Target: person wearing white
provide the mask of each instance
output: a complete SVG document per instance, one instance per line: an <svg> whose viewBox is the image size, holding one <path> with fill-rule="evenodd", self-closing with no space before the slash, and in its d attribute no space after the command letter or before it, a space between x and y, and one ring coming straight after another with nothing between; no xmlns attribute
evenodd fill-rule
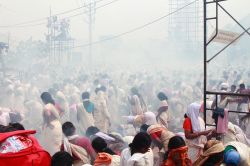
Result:
<svg viewBox="0 0 250 166"><path fill-rule="evenodd" d="M141 132L137 134L131 144L129 144L129 148L124 149L121 154L121 157L120 166L153 166L154 164L153 153L151 149L150 148L151 141L150 136L146 133Z"/></svg>

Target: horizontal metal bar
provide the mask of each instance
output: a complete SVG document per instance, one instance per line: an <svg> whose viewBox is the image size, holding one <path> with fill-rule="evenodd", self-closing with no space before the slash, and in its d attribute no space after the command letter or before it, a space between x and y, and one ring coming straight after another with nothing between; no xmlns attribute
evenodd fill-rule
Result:
<svg viewBox="0 0 250 166"><path fill-rule="evenodd" d="M234 113L245 114L250 114L250 112L245 112L237 111L233 111L229 110L228 112L230 113ZM208 108L206 110L214 111L216 109Z"/></svg>
<svg viewBox="0 0 250 166"><path fill-rule="evenodd" d="M229 111L227 112L232 113L245 114L250 114L250 112L246 112L234 111Z"/></svg>
<svg viewBox="0 0 250 166"><path fill-rule="evenodd" d="M210 124L204 124L207 126L212 126L216 127L216 125Z"/></svg>
<svg viewBox="0 0 250 166"><path fill-rule="evenodd" d="M206 2L206 4L209 4L219 2L226 1L228 0L214 0L212 1Z"/></svg>
<svg viewBox="0 0 250 166"><path fill-rule="evenodd" d="M217 17L212 17L210 18L206 18L206 20L210 20L217 19Z"/></svg>
<svg viewBox="0 0 250 166"><path fill-rule="evenodd" d="M250 97L250 94L245 94L235 93L221 92L207 91L206 90L206 94L215 95L222 95L235 96L241 96Z"/></svg>

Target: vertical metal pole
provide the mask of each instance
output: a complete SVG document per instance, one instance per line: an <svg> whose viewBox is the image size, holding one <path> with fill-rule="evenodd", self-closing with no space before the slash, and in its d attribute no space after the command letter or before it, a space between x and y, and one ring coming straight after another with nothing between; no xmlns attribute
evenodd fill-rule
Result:
<svg viewBox="0 0 250 166"><path fill-rule="evenodd" d="M206 93L207 89L206 91L207 81L207 61L206 63L207 59L207 20L206 16L207 18L207 12L206 14L207 10L206 11L207 7L206 4L207 6L206 0L204 0L203 5L203 10L204 10L203 14L204 28L203 26L204 32L204 39L203 43L204 51L204 102L203 100L204 104L204 113L205 129L207 124L206 115Z"/></svg>
<svg viewBox="0 0 250 166"><path fill-rule="evenodd" d="M215 112L218 107L218 95L216 93L216 98L215 101L216 103L215 108ZM218 120L217 119L216 126L216 130L217 128Z"/></svg>

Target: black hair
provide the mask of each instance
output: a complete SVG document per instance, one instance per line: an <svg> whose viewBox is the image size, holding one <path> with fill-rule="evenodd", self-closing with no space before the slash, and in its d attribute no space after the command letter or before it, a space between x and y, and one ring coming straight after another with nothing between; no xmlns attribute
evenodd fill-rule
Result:
<svg viewBox="0 0 250 166"><path fill-rule="evenodd" d="M131 155L132 155L137 152L138 152L142 149L145 149L150 147L152 141L150 137L147 133L142 132L138 132L140 133L137 133L132 142L132 143L129 144L130 149L131 153Z"/></svg>
<svg viewBox="0 0 250 166"><path fill-rule="evenodd" d="M107 88L105 86L101 86L100 89L101 91L106 92Z"/></svg>
<svg viewBox="0 0 250 166"><path fill-rule="evenodd" d="M86 135L88 137L89 137L99 132L100 131L97 127L93 126L91 126L87 128L85 136Z"/></svg>
<svg viewBox="0 0 250 166"><path fill-rule="evenodd" d="M171 138L170 139L168 144L168 148L169 150L179 148L183 146L186 146L185 142L183 138L179 136L175 136Z"/></svg>
<svg viewBox="0 0 250 166"><path fill-rule="evenodd" d="M140 132L145 132L146 134L148 127L149 129L149 125L145 124L142 124L140 128Z"/></svg>
<svg viewBox="0 0 250 166"><path fill-rule="evenodd" d="M6 126L3 130L3 133L17 131L17 129L12 126L8 125L10 126Z"/></svg>
<svg viewBox="0 0 250 166"><path fill-rule="evenodd" d="M42 101L46 104L50 103L51 104L55 105L55 101L54 100L49 92L43 92L40 97L41 97Z"/></svg>
<svg viewBox="0 0 250 166"><path fill-rule="evenodd" d="M84 92L83 91L82 96L83 101L85 99L89 99L90 97L90 96L89 92Z"/></svg>
<svg viewBox="0 0 250 166"><path fill-rule="evenodd" d="M96 88L95 91L96 95L100 90L100 88Z"/></svg>
<svg viewBox="0 0 250 166"><path fill-rule="evenodd" d="M236 88L236 87L237 86L233 84L233 85L230 86Z"/></svg>
<svg viewBox="0 0 250 166"><path fill-rule="evenodd" d="M239 85L241 89L245 89L245 83L244 85L243 83Z"/></svg>
<svg viewBox="0 0 250 166"><path fill-rule="evenodd" d="M9 127L10 126L16 129L17 130L25 130L24 126L22 124L18 123L9 123Z"/></svg>
<svg viewBox="0 0 250 166"><path fill-rule="evenodd" d="M168 150L164 155L164 161L167 160L168 156L170 150L178 148L185 146L186 146L185 142L183 138L179 136L175 136L171 138L170 139L168 145Z"/></svg>
<svg viewBox="0 0 250 166"><path fill-rule="evenodd" d="M82 98L83 100L91 98L90 97L90 96L89 92L83 92L82 94ZM87 101L83 101L83 105L85 109L87 109L90 103L90 102L88 99Z"/></svg>
<svg viewBox="0 0 250 166"><path fill-rule="evenodd" d="M6 126L2 125L0 125L0 133L4 133L5 131Z"/></svg>
<svg viewBox="0 0 250 166"><path fill-rule="evenodd" d="M210 156L209 157L205 162L204 165L207 164L212 164L213 162L213 165L223 161L224 155L224 151L221 152L213 154Z"/></svg>
<svg viewBox="0 0 250 166"><path fill-rule="evenodd" d="M107 88L105 86L101 86L101 87L95 89L95 92L96 94L100 91L106 92Z"/></svg>
<svg viewBox="0 0 250 166"><path fill-rule="evenodd" d="M163 92L159 92L157 95L157 96L160 101L167 100L168 100L168 98Z"/></svg>
<svg viewBox="0 0 250 166"><path fill-rule="evenodd" d="M93 150L94 148L97 153L103 152L107 153L111 155L114 155L115 154L112 150L108 148L107 144L104 139L100 137L96 137L92 142L92 144Z"/></svg>
<svg viewBox="0 0 250 166"><path fill-rule="evenodd" d="M74 134L76 129L74 125L72 124L74 123L69 122L65 122L62 126L62 130L65 136L72 136Z"/></svg>
<svg viewBox="0 0 250 166"><path fill-rule="evenodd" d="M68 153L64 151L62 151L55 153L52 157L51 162L51 166L72 166L73 162L73 157Z"/></svg>

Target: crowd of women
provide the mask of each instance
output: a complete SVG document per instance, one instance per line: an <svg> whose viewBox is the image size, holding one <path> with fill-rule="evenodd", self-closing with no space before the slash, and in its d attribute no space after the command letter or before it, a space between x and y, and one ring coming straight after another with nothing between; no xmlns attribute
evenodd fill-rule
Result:
<svg viewBox="0 0 250 166"><path fill-rule="evenodd" d="M141 166L187 166L191 165L200 166L210 165L245 166L250 165L250 128L249 117L244 114L227 114L226 110L248 112L249 98L236 97L221 95L218 99L218 104L213 96L209 97L207 107L211 108L216 111L223 108L222 116L215 120L213 111L208 112L207 122L215 126L206 127L203 118L204 107L202 102L203 98L203 92L201 80L202 74L175 71L171 73L153 72L140 72L133 74L113 72L105 73L80 74L80 71L75 71L71 77L58 81L42 73L31 78L23 80L18 80L6 78L1 82L0 118L1 130L4 133L23 129L36 130L35 136L42 148L52 156L51 165L72 165ZM249 94L248 86L250 74L243 80L240 74L236 71L222 72L222 78L217 80L209 80L208 89L226 92ZM221 133L217 128L223 128ZM222 124L219 123L222 118Z"/></svg>

